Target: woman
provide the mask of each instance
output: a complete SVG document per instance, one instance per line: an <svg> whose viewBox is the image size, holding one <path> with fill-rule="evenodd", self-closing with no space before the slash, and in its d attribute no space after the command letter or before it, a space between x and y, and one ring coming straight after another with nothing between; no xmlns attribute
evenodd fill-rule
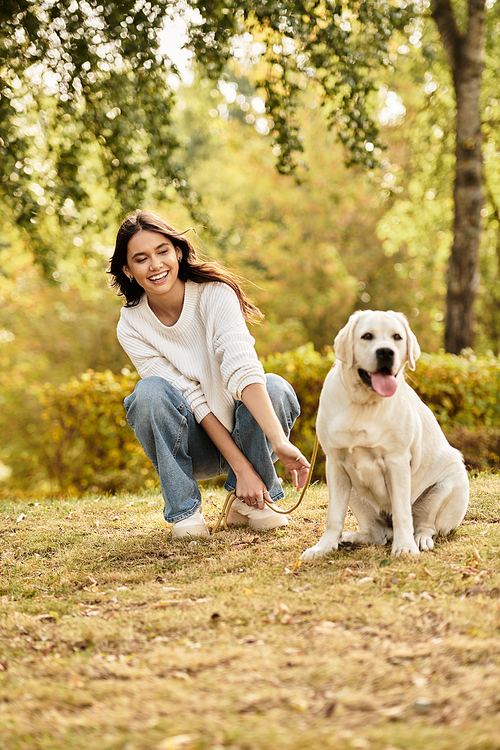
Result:
<svg viewBox="0 0 500 750"><path fill-rule="evenodd" d="M125 402L128 421L160 477L166 521L173 523L172 536L205 536L209 533L201 511L201 496L196 481L227 473L226 490L237 493L227 523L244 523L256 529L268 529L288 524L286 515L276 513L263 502L280 500L284 495L273 464L278 457L289 470L296 488L304 487L310 463L287 439L299 411L298 402L291 385L277 375L265 375L254 348L254 342L245 323L263 316L248 299L235 276L216 263L199 261L192 244L162 218L151 212L138 211L123 222L119 230L109 272L113 278L112 284L126 299L118 326L118 339L142 378Z"/></svg>

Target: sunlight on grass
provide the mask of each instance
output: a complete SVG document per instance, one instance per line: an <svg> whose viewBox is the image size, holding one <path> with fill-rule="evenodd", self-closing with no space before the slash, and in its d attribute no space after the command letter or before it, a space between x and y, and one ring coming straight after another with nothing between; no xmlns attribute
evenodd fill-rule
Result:
<svg viewBox="0 0 500 750"><path fill-rule="evenodd" d="M390 558L390 546L344 548L315 563L299 563L300 553L322 535L328 495L325 485L313 485L288 528L259 534L241 526L205 539L172 541L159 494L4 502L1 515L2 551L0 677L2 747L24 750L64 748L150 750L277 748L453 749L497 748L500 713L498 687L500 607L499 522L500 479L492 474L473 478L470 508L461 528L419 557ZM213 526L224 498L222 489L203 489L204 514ZM286 506L296 495L288 488ZM349 515L347 525L355 529L355 519Z"/></svg>

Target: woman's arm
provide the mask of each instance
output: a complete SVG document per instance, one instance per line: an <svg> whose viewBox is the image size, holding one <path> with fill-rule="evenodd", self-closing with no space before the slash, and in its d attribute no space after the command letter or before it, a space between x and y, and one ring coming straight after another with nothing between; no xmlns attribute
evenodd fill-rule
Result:
<svg viewBox="0 0 500 750"><path fill-rule="evenodd" d="M309 462L293 444L288 440L278 419L275 412L265 386L254 382L244 388L241 395L241 399L253 416L269 440L274 452L289 471L295 488L300 489L305 486L310 466Z"/></svg>
<svg viewBox="0 0 500 750"><path fill-rule="evenodd" d="M237 480L236 489L236 494L239 499L244 501L249 505L255 505L255 500L259 508L264 508L263 494L267 489L261 478L233 440L231 435L214 414L210 412L200 423L204 430L234 471Z"/></svg>

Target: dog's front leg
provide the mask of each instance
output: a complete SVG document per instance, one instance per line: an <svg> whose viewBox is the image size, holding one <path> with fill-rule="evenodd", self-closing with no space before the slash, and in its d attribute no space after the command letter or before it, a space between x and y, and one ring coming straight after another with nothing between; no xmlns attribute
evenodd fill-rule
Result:
<svg viewBox="0 0 500 750"><path fill-rule="evenodd" d="M351 482L340 461L327 458L326 467L326 473L329 497L325 531L319 542L314 546L304 551L301 556L300 560L311 560L325 555L331 551L338 548L340 537L342 533L349 500L351 492Z"/></svg>
<svg viewBox="0 0 500 750"><path fill-rule="evenodd" d="M391 553L393 557L405 553L419 554L419 550L414 538L411 496L411 481L410 456L397 459L393 461L385 459L388 472L389 490L391 498L393 529L393 543Z"/></svg>

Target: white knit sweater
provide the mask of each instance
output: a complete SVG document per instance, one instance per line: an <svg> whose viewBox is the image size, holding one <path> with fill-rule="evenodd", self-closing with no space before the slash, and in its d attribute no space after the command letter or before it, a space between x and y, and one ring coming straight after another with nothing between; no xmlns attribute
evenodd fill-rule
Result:
<svg viewBox="0 0 500 750"><path fill-rule="evenodd" d="M241 398L242 389L253 383L265 384L264 372L254 348L255 341L248 331L237 296L227 284L220 282L208 282L200 284L188 281L185 285L185 293L182 311L178 321L172 326L163 325L151 310L145 294L137 306L122 309L117 331L118 339L141 377L160 376L170 382L187 400L198 423L210 413L214 414L230 432L233 428L235 401Z"/></svg>

